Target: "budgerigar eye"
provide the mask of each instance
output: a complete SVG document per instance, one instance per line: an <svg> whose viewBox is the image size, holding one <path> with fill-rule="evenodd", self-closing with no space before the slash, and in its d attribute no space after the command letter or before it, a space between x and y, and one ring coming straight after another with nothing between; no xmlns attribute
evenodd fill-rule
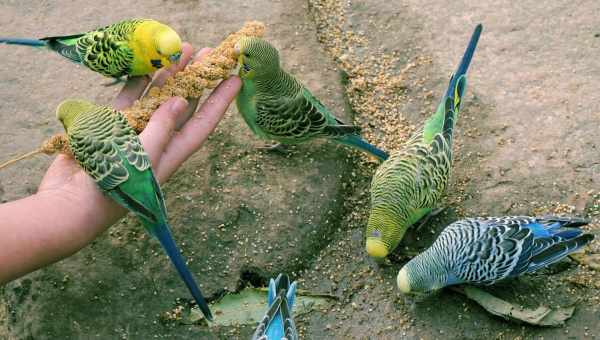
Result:
<svg viewBox="0 0 600 340"><path fill-rule="evenodd" d="M173 55L169 56L169 60L174 63L178 62L181 56L181 55L180 51L179 53L171 54Z"/></svg>
<svg viewBox="0 0 600 340"><path fill-rule="evenodd" d="M244 71L248 72L250 71L250 67L246 64L242 64L244 65L242 66Z"/></svg>

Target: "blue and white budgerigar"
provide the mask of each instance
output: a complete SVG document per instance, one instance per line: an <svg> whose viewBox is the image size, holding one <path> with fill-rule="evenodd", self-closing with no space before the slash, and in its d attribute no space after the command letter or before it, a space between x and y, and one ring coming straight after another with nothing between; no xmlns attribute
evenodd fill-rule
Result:
<svg viewBox="0 0 600 340"><path fill-rule="evenodd" d="M578 218L558 217L490 217L488 218L471 218L458 221L446 227L429 249L412 259L400 271L397 277L398 288L404 293L425 293L437 290L446 286L466 283L471 284L491 285L502 279L512 278L526 273L530 273L559 261L571 253L576 251L594 239L593 235L584 233L576 227L588 224L586 220Z"/></svg>
<svg viewBox="0 0 600 340"><path fill-rule="evenodd" d="M296 282L290 283L288 276L284 274L280 274L275 280L271 279L269 285L267 300L269 308L263 318L260 322L252 338L254 340L298 340L298 336L293 319L292 313L295 299L296 287Z"/></svg>

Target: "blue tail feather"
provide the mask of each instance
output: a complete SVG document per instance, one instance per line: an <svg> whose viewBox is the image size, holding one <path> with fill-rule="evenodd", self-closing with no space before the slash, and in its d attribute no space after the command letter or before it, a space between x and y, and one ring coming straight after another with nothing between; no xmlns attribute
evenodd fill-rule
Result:
<svg viewBox="0 0 600 340"><path fill-rule="evenodd" d="M578 236L582 233L577 227L588 224L590 222L581 218L559 217L545 217L541 218L536 218L535 222L530 223L524 226L532 231L535 237L539 238L557 236L567 239L573 238Z"/></svg>
<svg viewBox="0 0 600 340"><path fill-rule="evenodd" d="M478 24L475 29L472 35L468 45L462 58L460 63L450 81L446 94L447 97L454 98L454 90L456 83L462 76L466 74L471 61L479 39L480 35L482 31L482 25Z"/></svg>
<svg viewBox="0 0 600 340"><path fill-rule="evenodd" d="M363 140L360 136L356 135L348 135L341 138L337 139L340 143L354 147L370 154L382 161L386 161L389 156L388 153Z"/></svg>
<svg viewBox="0 0 600 340"><path fill-rule="evenodd" d="M152 229L152 234L157 237L176 269L182 279L188 288L206 319L210 321L212 320L212 314L203 296L184 260L172 237L167 224L155 226Z"/></svg>
<svg viewBox="0 0 600 340"><path fill-rule="evenodd" d="M0 38L0 44L3 43L5 44L20 45L38 47L43 47L47 45L47 42L40 40L36 39L16 38Z"/></svg>
<svg viewBox="0 0 600 340"><path fill-rule="evenodd" d="M582 234L583 232L582 230L576 229L559 229L558 231L554 233L554 236L557 236L566 239L571 239L576 237Z"/></svg>
<svg viewBox="0 0 600 340"><path fill-rule="evenodd" d="M277 339L286 338L292 340L297 340L298 338L292 315L292 312L295 300L296 286L296 282L290 283L288 276L284 274L279 274L275 280L270 279L267 300L269 308L265 317L254 334L253 339Z"/></svg>

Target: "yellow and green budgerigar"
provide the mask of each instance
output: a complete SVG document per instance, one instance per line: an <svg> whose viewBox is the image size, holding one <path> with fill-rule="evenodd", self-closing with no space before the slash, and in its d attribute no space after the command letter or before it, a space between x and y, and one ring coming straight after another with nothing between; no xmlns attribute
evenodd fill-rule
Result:
<svg viewBox="0 0 600 340"><path fill-rule="evenodd" d="M66 100L57 107L57 118L62 122L67 134L70 148L76 160L88 175L92 177L103 192L118 203L139 217L147 231L158 239L201 310L208 320L212 318L210 310L172 237L167 220L167 214L162 191L152 171L151 162L134 130L128 125L126 117L121 113L108 107L99 106L83 100Z"/></svg>
<svg viewBox="0 0 600 340"><path fill-rule="evenodd" d="M178 62L182 52L182 43L178 34L170 27L157 21L149 19L129 19L85 33L63 36L57 36L38 39L6 38L0 38L0 43L48 48L53 51L74 62L82 64L92 70L108 77L119 78L123 76L141 76L149 74L159 69Z"/></svg>
<svg viewBox="0 0 600 340"><path fill-rule="evenodd" d="M366 233L366 251L373 258L383 258L396 248L409 227L432 212L446 187L450 174L452 162L452 143L454 123L458 115L466 88L466 73L472 58L482 30L482 25L477 25L456 72L452 75L447 90L435 112L426 122L423 128L413 135L401 149L391 154L390 158L379 166L372 180L371 187L371 208Z"/></svg>
<svg viewBox="0 0 600 340"><path fill-rule="evenodd" d="M325 138L343 144L351 146L368 153L382 160L387 159L388 154L365 141L359 134L360 128L356 126L346 124L336 117L301 83L292 75L281 68L278 50L263 39L252 37L244 37L239 40L235 47L239 59L240 69L239 74L242 80L242 87L236 99L236 103L239 111L250 128L256 135L264 139L277 141L282 144L299 144L317 138Z"/></svg>

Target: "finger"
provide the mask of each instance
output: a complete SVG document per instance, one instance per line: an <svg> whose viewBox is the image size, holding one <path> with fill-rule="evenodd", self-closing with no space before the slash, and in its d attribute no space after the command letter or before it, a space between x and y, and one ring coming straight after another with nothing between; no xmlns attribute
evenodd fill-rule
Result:
<svg viewBox="0 0 600 340"><path fill-rule="evenodd" d="M192 46L189 43L185 42L182 45L182 54L180 59L178 63L172 65L168 68L157 71L152 82L152 87L160 87L164 85L168 78L172 76L176 73L184 69L192 58L193 50Z"/></svg>
<svg viewBox="0 0 600 340"><path fill-rule="evenodd" d="M186 110L187 106L187 101L180 97L173 97L161 105L152 115L146 127L140 135L140 139L146 152L147 152L155 169L166 145L168 144L174 130L177 116Z"/></svg>
<svg viewBox="0 0 600 340"><path fill-rule="evenodd" d="M195 54L193 61L194 64L199 62L209 54L213 49L208 47L205 47L203 48Z"/></svg>
<svg viewBox="0 0 600 340"><path fill-rule="evenodd" d="M198 106L199 100L199 98L189 98L187 100L188 102L188 106L185 112L184 112L177 117L175 130L180 131L190 118L196 110Z"/></svg>
<svg viewBox="0 0 600 340"><path fill-rule="evenodd" d="M128 77L125 85L119 93L113 102L113 107L117 110L122 110L131 106L142 94L148 85L151 79L149 76L141 76L139 77Z"/></svg>
<svg viewBox="0 0 600 340"><path fill-rule="evenodd" d="M179 116L176 123L175 131L180 131L184 125L195 112L197 111L199 102L199 98L186 98L188 101L188 107L185 113ZM198 63L212 51L212 48L205 47L196 53L193 59L192 63Z"/></svg>
<svg viewBox="0 0 600 340"><path fill-rule="evenodd" d="M222 81L201 106L196 114L184 126L182 130L173 137L165 149L161 159L161 163L158 170L159 178L166 179L188 158L201 146L223 117L227 109L241 88L241 81L239 77L233 76L226 80Z"/></svg>

